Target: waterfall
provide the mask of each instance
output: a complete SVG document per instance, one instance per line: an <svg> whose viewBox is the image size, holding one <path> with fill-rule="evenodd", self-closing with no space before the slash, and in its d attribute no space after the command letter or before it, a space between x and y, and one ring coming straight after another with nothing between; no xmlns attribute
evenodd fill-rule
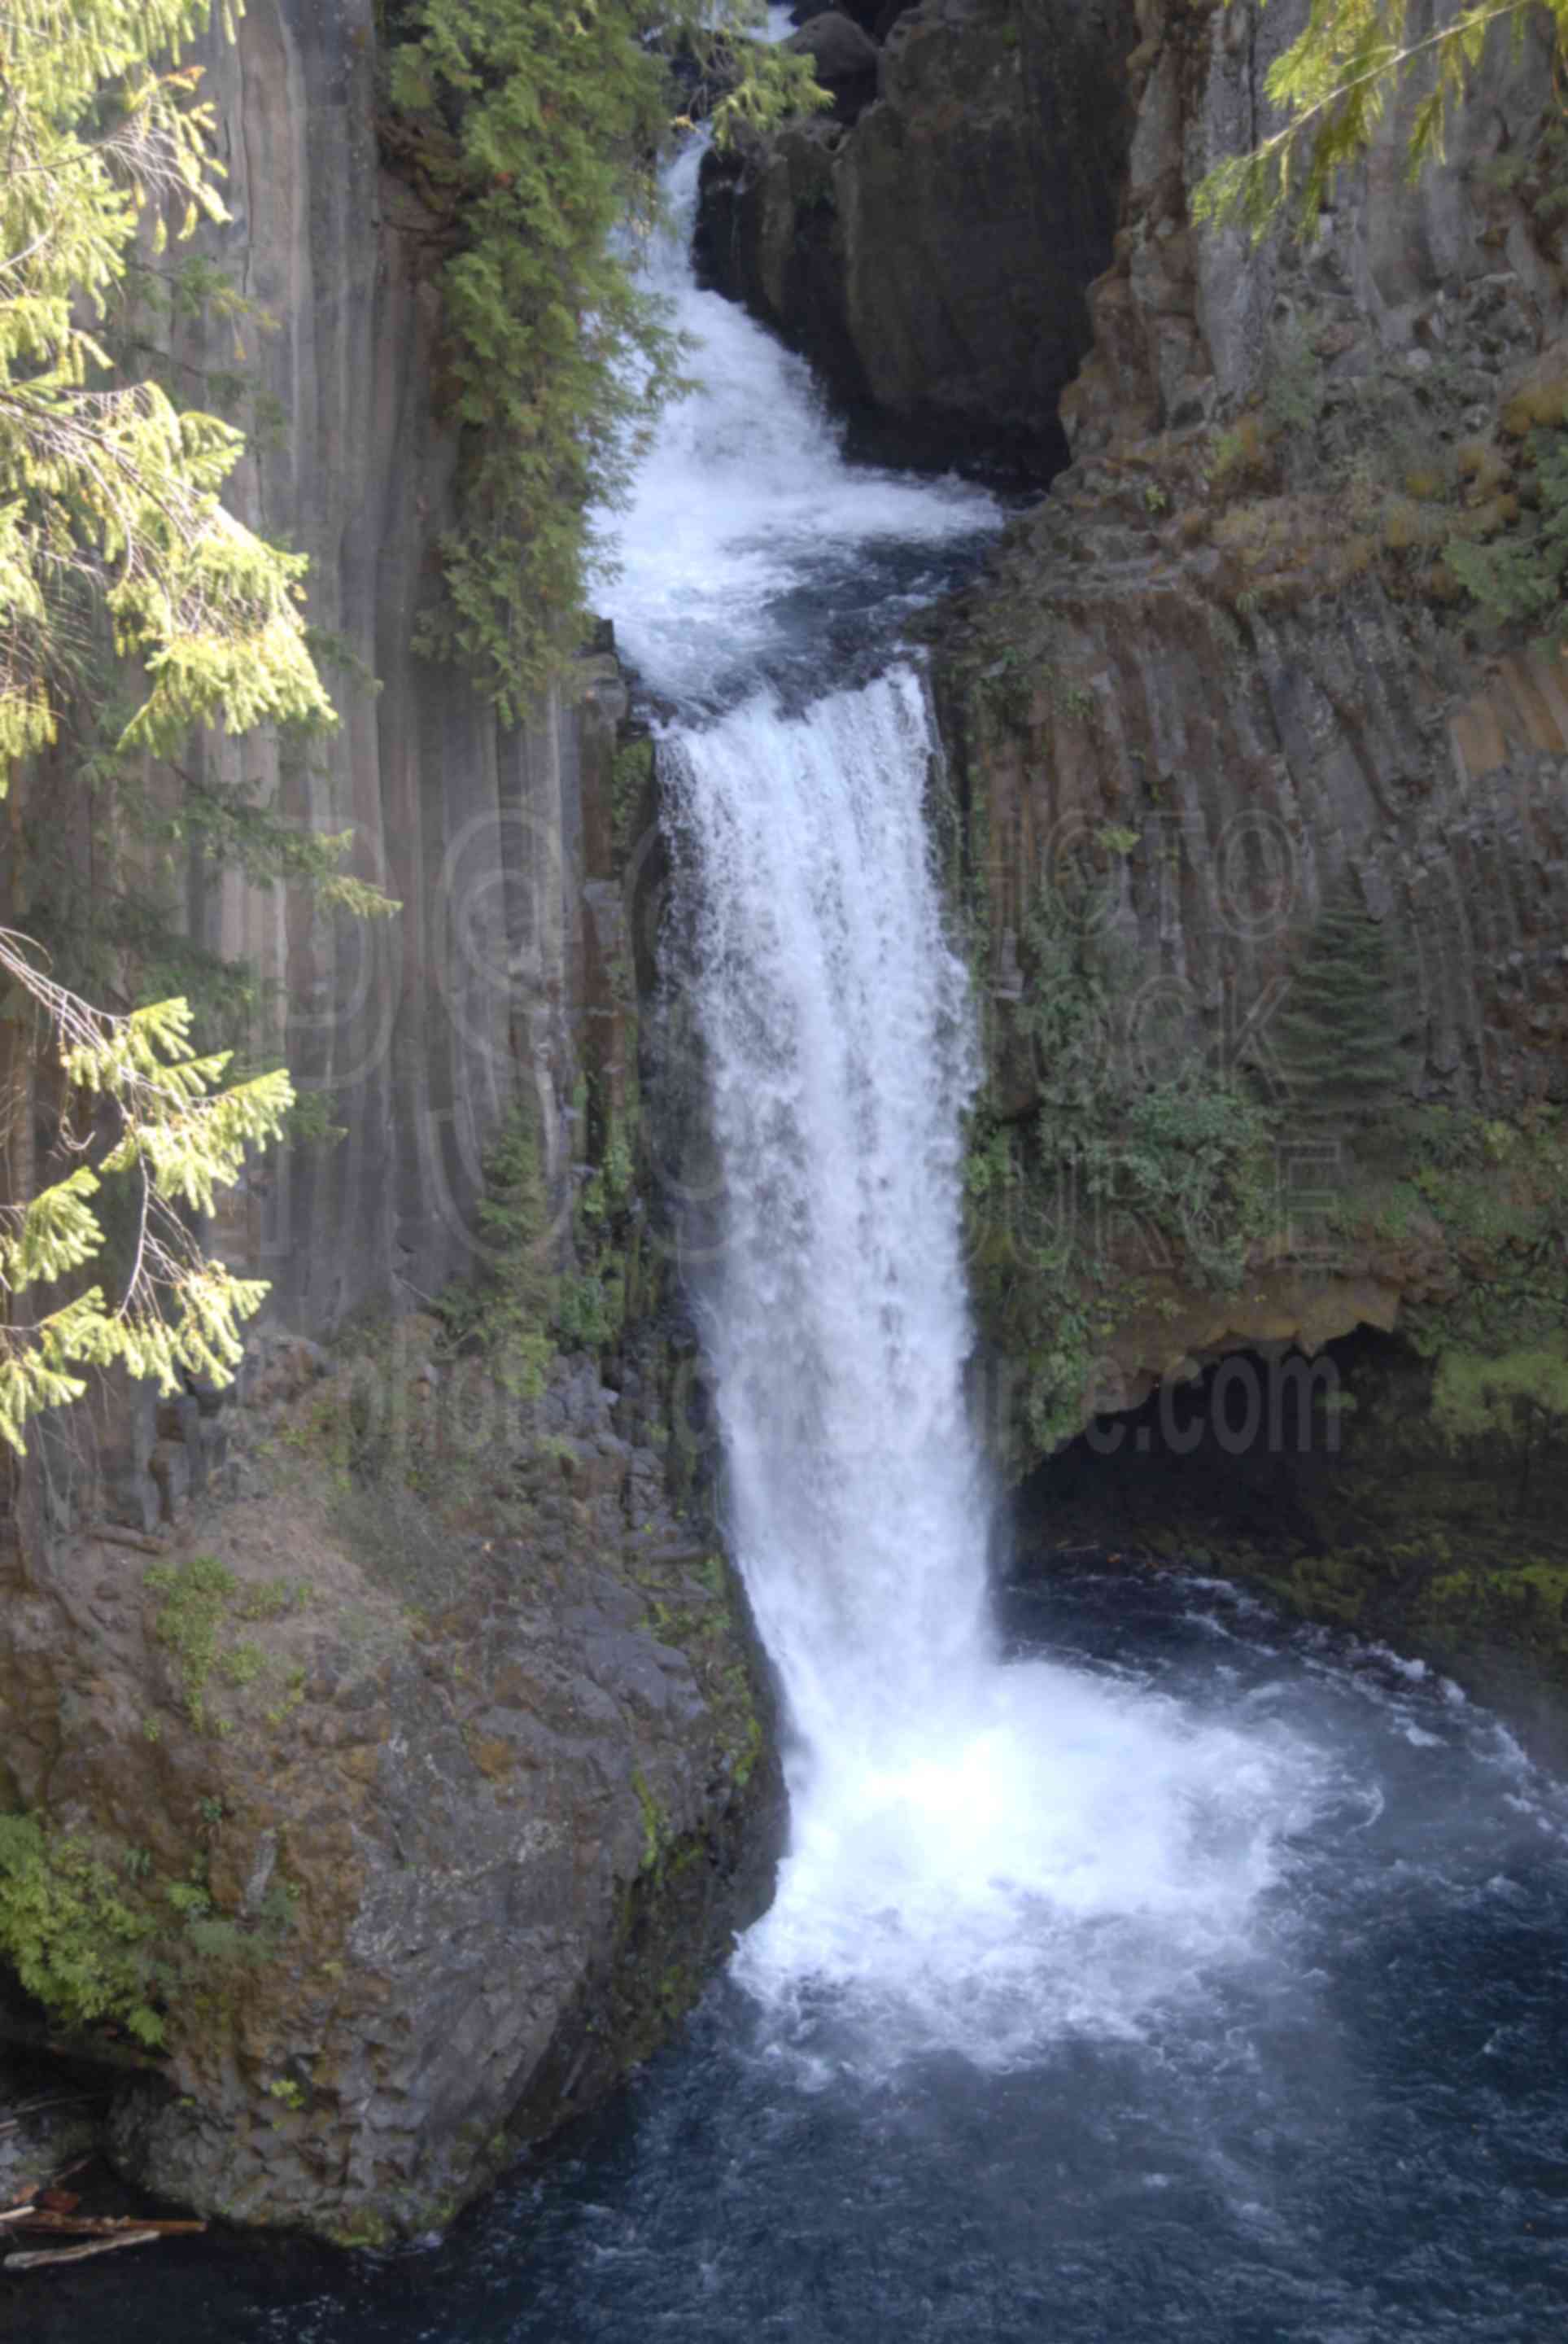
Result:
<svg viewBox="0 0 1568 2344"><path fill-rule="evenodd" d="M792 1843L773 1910L742 1945L736 1974L766 2006L799 2017L826 1989L861 2065L940 2044L989 2065L1024 2056L1065 2024L1121 2032L1218 1955L1237 1949L1293 1813L1287 1752L1213 1724L1196 1732L1159 1701L1045 1664L1003 1666L988 1622L986 1478L962 1400L970 1335L961 1238L961 1121L977 1067L966 972L947 941L924 814L935 745L919 675L898 666L868 686L827 695L793 717L762 693L716 722L668 734L660 763L722 1180L710 1259L693 1265L726 1459L731 1541L787 1701Z"/></svg>
<svg viewBox="0 0 1568 2344"><path fill-rule="evenodd" d="M965 972L945 939L925 827L924 799L933 748L920 680L902 668L862 689L826 696L795 720L756 700L719 724L670 741L661 768L687 891L697 906L698 1011L711 1067L713 1131L724 1179L721 1252L706 1288L708 1341L733 1495L734 1528L762 1633L788 1682L793 1721L808 1748L868 1760L916 1706L926 1713L990 1660L985 1618L985 1505L963 1416L962 1371L970 1343L960 1246L960 1118L976 1071Z"/></svg>
<svg viewBox="0 0 1568 2344"><path fill-rule="evenodd" d="M824 662L890 636L901 614L939 590L954 552L977 547L994 530L999 515L988 493L957 480L914 481L882 469L846 463L840 438L806 366L735 306L695 284L689 258L702 147L693 140L666 173L667 228L645 257L648 288L665 300L671 323L687 338L696 390L667 409L625 510L599 516L599 536L612 541L618 574L604 600L625 656L656 690L688 713L735 703L765 675L804 691L820 690Z"/></svg>
<svg viewBox="0 0 1568 2344"><path fill-rule="evenodd" d="M806 369L741 312L693 285L685 257L699 157L689 148L669 180L676 229L650 262L692 340L699 387L666 415L618 529L622 573L608 603L624 652L680 715L661 727L658 768L686 969L704 1051L722 1195L693 1225L690 1278L718 1397L731 1541L786 1699L792 1838L774 1907L739 1947L734 1974L811 2058L823 2026L849 2029L833 2056L875 2065L919 2047L960 2048L982 2065L1013 2061L1066 2026L1122 2033L1247 1936L1301 1807L1298 1757L1281 1737L1193 1722L1152 1694L1058 1665L1004 1665L988 1616L988 1491L962 1390L971 1339L962 1253L962 1121L978 1071L968 976L946 934L925 816L937 750L920 675L896 652L900 618L996 526L990 498L956 481L916 481L847 464ZM856 637L855 683L824 688L837 626Z"/></svg>

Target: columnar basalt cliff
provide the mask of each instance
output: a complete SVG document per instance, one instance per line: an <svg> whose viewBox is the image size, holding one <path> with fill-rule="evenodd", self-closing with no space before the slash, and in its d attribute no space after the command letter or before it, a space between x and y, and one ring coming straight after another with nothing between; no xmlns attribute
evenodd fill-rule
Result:
<svg viewBox="0 0 1568 2344"><path fill-rule="evenodd" d="M1403 1370L1383 1364L1338 1480L1342 1503L1282 1508L1273 1557L1241 1556L1310 1612L1397 1625L1447 1660L1494 1640L1532 1650L1536 1673L1568 1682L1560 1508L1568 1228L1560 1113L1568 1082L1568 688L1552 622L1562 604L1548 543L1568 402L1559 122L1543 52L1497 40L1454 122L1446 161L1412 187L1404 171L1410 91L1321 217L1259 242L1194 217L1203 175L1269 126L1261 77L1302 12L1144 4L1130 68L1139 110L1114 263L1090 290L1094 349L1061 403L1073 460L943 627L934 669L957 798L956 865L977 933L991 1075L971 1173L978 1288L1003 1456L1023 1471L1086 1422L1251 1346L1263 1363L1364 1328L1402 1330ZM1358 921L1393 1063L1374 1112L1345 1113L1300 1032L1308 973ZM1207 1544L1227 1552L1209 1478ZM1139 1535L1112 1508L1113 1543Z"/></svg>
<svg viewBox="0 0 1568 2344"><path fill-rule="evenodd" d="M261 416L239 494L243 512L310 554L310 618L342 647L327 672L342 722L337 734L294 758L257 742L206 749L233 773L260 772L300 822L327 831L355 826L354 865L402 904L397 923L368 928L228 881L216 894L193 880L192 917L214 948L244 958L282 988L284 1055L303 1086L319 1088L345 1137L332 1147L296 1150L253 1191L254 1242L282 1322L316 1336L366 1307L431 1293L467 1264L483 1149L520 1081L535 1095L548 1170L558 1179L578 1144L564 1127L591 1008L592 914L583 884L603 872L614 727L626 702L608 662L589 671L581 696L557 695L522 732L505 732L459 671L417 656L412 642L450 520L457 441L442 418L441 226L381 158L377 142L377 11L365 0L324 8L271 0L245 16L234 45L213 40L206 76L220 113L230 226L211 234L212 256L266 315L246 343ZM221 320L172 328L174 359L199 375L234 364L231 329Z"/></svg>
<svg viewBox="0 0 1568 2344"><path fill-rule="evenodd" d="M1198 228L1192 190L1213 162L1255 134L1261 33L1246 12L1149 8L1133 63L1141 101L1116 263L1091 291L1096 348L1062 405L1075 459L1037 512L1012 525L990 578L951 615L937 671L990 960L995 1113L1016 1124L1039 1103L1019 947L1041 879L1093 885L1101 939L1116 948L1130 1045L1145 1073L1198 1056L1279 1076L1276 1015L1323 902L1346 883L1384 931L1391 964L1388 1015L1405 1049L1412 1099L1517 1116L1563 1096L1568 1034L1568 807L1563 790L1568 708L1556 647L1493 625L1462 583L1465 550L1503 543L1538 489L1536 430L1561 430L1567 374L1560 227L1528 168L1492 169L1499 154L1530 158L1553 122L1539 57L1500 48L1457 126L1448 164L1413 190L1402 178L1403 122L1396 113L1364 170L1302 241ZM1442 1228L1419 1201L1397 1239L1352 1224L1337 1232L1338 1271L1295 1260L1287 1198L1273 1263L1255 1254L1233 1293L1175 1298L1181 1264L1143 1264L1172 1285L1163 1318L1140 1308L1105 1327L1105 1359L1133 1400L1185 1356L1254 1338L1322 1339L1364 1319L1392 1325L1403 1296L1442 1292L1458 1275Z"/></svg>
<svg viewBox="0 0 1568 2344"><path fill-rule="evenodd" d="M680 1461L666 1288L637 1189L637 1018L622 903L648 761L618 746L627 695L612 654L598 649L522 730L505 730L459 672L415 654L416 622L435 580L459 451L442 413L441 225L378 154L373 0L257 0L205 57L232 217L206 247L261 317L222 318L149 314L146 334L191 382L243 371L252 450L234 486L242 515L305 551L340 727L323 741L198 741L186 773L238 782L306 828L355 834L350 868L398 900L397 919L368 925L191 859L185 903L190 936L246 969L276 1012L275 1045L337 1137L299 1143L254 1171L216 1233L226 1258L273 1288L236 1395L117 1395L35 1440L23 1522L0 1558L0 1805L6 1885L47 1913L40 1958L5 1940L43 2003L6 1999L24 2040L70 2030L116 2077L112 2139L129 2172L204 2209L373 2240L439 2227L516 2146L591 2100L667 2029L768 1895L782 1797L743 1597L668 1495ZM486 1278L508 1245L534 1283L553 1273L576 1321L520 1356L465 1354L427 1314L453 1280ZM137 845L98 810L80 819L86 895L135 879ZM13 836L53 805L62 830L81 803L41 772L12 793ZM486 1152L512 1134L511 1221L487 1194ZM177 811L181 775L149 773L153 799ZM7 868L12 916L26 913L26 870Z"/></svg>

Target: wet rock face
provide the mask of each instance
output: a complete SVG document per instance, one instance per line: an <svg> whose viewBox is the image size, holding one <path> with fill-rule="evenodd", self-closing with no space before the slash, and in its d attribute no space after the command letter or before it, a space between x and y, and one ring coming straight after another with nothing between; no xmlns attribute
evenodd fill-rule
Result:
<svg viewBox="0 0 1568 2344"><path fill-rule="evenodd" d="M440 2228L518 2146L589 2104L656 2043L768 1901L782 1824L782 1791L744 1603L720 1559L669 1512L661 1461L590 1359L561 1364L540 1401L516 1403L458 1368L431 1370L428 1329L413 1328L377 1359L278 1389L237 1423L221 1485L193 1507L156 1563L120 1545L75 1541L5 1588L0 1614L0 1733L6 1797L92 1849L156 1925L166 2046L136 2081L111 2069L110 2150L129 2176L201 2211L373 2242ZM207 1642L188 1586L204 1553L231 1576ZM172 1904L200 1887L196 1934Z"/></svg>
<svg viewBox="0 0 1568 2344"><path fill-rule="evenodd" d="M1063 456L1056 404L1089 345L1084 288L1109 261L1129 119L1121 60L1133 39L1131 10L1111 0L1075 8L1057 0L928 0L888 24L877 100L849 128L830 121L788 130L760 151L707 166L701 240L713 279L809 356L849 406L898 433L900 452L1048 478Z"/></svg>

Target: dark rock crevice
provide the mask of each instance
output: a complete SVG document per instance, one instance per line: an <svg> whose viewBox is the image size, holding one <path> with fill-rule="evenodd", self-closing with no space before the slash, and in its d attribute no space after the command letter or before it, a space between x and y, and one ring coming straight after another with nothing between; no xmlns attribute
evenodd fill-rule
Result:
<svg viewBox="0 0 1568 2344"><path fill-rule="evenodd" d="M712 280L809 357L857 429L857 446L891 460L950 467L1022 484L1049 480L1066 458L1056 407L1091 344L1086 288L1110 263L1131 118L1121 61L1134 36L1131 9L1111 0L1078 9L1052 0L928 0L891 23L881 54L877 100L853 121L798 125L762 146L706 163L699 258Z"/></svg>

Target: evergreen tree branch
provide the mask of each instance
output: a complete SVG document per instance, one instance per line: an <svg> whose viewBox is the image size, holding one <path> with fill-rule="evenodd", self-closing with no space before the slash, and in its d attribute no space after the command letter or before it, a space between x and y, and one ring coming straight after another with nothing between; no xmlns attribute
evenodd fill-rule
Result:
<svg viewBox="0 0 1568 2344"><path fill-rule="evenodd" d="M1407 141L1407 165L1412 179L1443 156L1449 115L1463 95L1493 27L1507 20L1520 38L1530 15L1551 17L1560 43L1568 28L1568 0L1484 0L1461 7L1452 20L1412 39L1406 33L1415 0L1313 0L1307 25L1268 71L1267 97L1288 116L1282 126L1247 154L1225 159L1211 170L1193 195L1194 217L1219 225L1242 220L1258 238L1285 212L1310 217L1330 195L1337 173L1363 154L1393 97L1413 69L1435 67L1431 86L1418 105Z"/></svg>
<svg viewBox="0 0 1568 2344"><path fill-rule="evenodd" d="M40 1410L78 1399L85 1389L85 1369L119 1365L174 1393L186 1374L227 1383L243 1353L238 1327L260 1307L266 1286L237 1278L201 1248L191 1217L212 1212L217 1192L239 1178L247 1149L278 1138L295 1097L286 1073L267 1073L223 1087L228 1054L191 1056L189 1005L177 998L117 1016L93 1007L47 975L29 938L0 929L0 972L15 989L13 1006L35 1013L66 1088L56 1147L73 1167L29 1197L0 1207L0 1438L25 1454L24 1427ZM106 1180L134 1183L135 1227L131 1255L112 1299L95 1281L35 1316L19 1312L16 1299L36 1287L56 1288L100 1263L106 1234L94 1203Z"/></svg>

